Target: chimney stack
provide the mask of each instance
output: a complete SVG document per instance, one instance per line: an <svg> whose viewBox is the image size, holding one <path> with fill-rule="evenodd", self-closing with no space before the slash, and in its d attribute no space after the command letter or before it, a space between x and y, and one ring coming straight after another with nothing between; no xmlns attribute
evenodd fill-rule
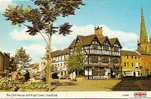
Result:
<svg viewBox="0 0 151 99"><path fill-rule="evenodd" d="M96 27L95 28L95 35L99 38L103 37L103 31L102 27L98 27L100 26Z"/></svg>

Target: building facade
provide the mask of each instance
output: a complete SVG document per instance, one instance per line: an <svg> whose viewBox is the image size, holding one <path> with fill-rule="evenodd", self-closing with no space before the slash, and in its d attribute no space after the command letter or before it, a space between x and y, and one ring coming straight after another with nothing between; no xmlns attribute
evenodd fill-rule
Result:
<svg viewBox="0 0 151 99"><path fill-rule="evenodd" d="M121 59L122 73L124 77L127 76L133 76L138 77L142 76L143 71L142 73L141 58L141 56L139 52L135 51L121 50Z"/></svg>
<svg viewBox="0 0 151 99"><path fill-rule="evenodd" d="M143 54L145 55L141 55L141 60L142 70L142 74L143 76L147 76L151 75L151 55L145 54L147 55Z"/></svg>
<svg viewBox="0 0 151 99"><path fill-rule="evenodd" d="M102 31L102 27L97 27L96 29L95 27L95 32L93 35L83 36L77 36L77 38L73 40L69 47L67 49L69 50L63 51L65 50L59 51L61 50L52 52L53 60L53 65L58 68L57 69L58 71L60 70L62 71L64 67L64 72L65 71L67 70L67 66L64 62L66 58L67 59L69 55L73 53L76 46L79 42L82 46L82 54L83 52L86 56L86 59L84 60L85 64L85 76L89 79L102 79L107 78L114 77L120 74L121 74L120 57L120 51L122 47L118 39L119 38L108 38L108 37L103 35ZM62 75L66 74L65 72L60 75ZM63 67L62 69L59 68Z"/></svg>
<svg viewBox="0 0 151 99"><path fill-rule="evenodd" d="M118 39L116 38L111 38L111 39L106 36L103 35L102 27L99 27L95 28L95 34L93 35L83 36L79 36L73 41L69 47L70 51L75 49L73 48L76 47L76 43L80 42L80 43L83 47L83 51L86 55L85 64L85 76L89 79L100 79L109 78L114 76L114 77L120 74L121 73L120 58L120 49L122 48L120 43Z"/></svg>
<svg viewBox="0 0 151 99"><path fill-rule="evenodd" d="M9 62L10 58L9 54L4 53L0 52L0 76L1 76L5 75L8 71L9 66Z"/></svg>
<svg viewBox="0 0 151 99"><path fill-rule="evenodd" d="M56 72L59 78L64 78L68 75L67 66L66 62L65 62L69 55L69 49L66 49L62 50L57 50L51 53L52 57L52 71L55 75Z"/></svg>

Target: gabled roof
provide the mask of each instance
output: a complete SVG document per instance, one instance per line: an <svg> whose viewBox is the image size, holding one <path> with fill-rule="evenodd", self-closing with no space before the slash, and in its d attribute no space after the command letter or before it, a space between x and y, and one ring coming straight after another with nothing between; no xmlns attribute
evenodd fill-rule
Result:
<svg viewBox="0 0 151 99"><path fill-rule="evenodd" d="M61 56L61 55L65 55L69 53L69 49L67 47L66 49L53 51L51 54L52 57Z"/></svg>
<svg viewBox="0 0 151 99"><path fill-rule="evenodd" d="M139 52L135 51L125 50L121 50L121 55L124 56L137 56L141 55Z"/></svg>
<svg viewBox="0 0 151 99"><path fill-rule="evenodd" d="M113 38L109 39L107 36L99 37L95 34L92 35L84 36L77 36L76 39L74 39L70 45L69 46L69 47L63 50L58 50L54 51L50 54L52 54L52 57L63 55L68 54L69 53L69 49L74 47L75 46L77 41L79 40L79 41L82 46L91 45L92 41L96 39L100 44L105 44L103 43L107 41L108 42L110 46L112 46L116 43L119 44L120 48L122 48L122 47L118 39L119 38Z"/></svg>
<svg viewBox="0 0 151 99"><path fill-rule="evenodd" d="M70 44L69 48L72 48L75 44L78 39L82 45L82 46L85 46L85 45L90 45L91 43L95 38L98 39L99 42L100 44L103 44L105 41L108 41L109 44L112 45L111 43L113 43L114 44L117 40L119 42L117 38L115 38L113 39L113 38L111 40L106 36L99 38L94 33L93 35L88 35L88 36L77 36L77 38L73 40L72 43ZM114 42L113 42L114 39ZM121 44L119 43L119 44ZM121 45L120 45L121 46Z"/></svg>
<svg viewBox="0 0 151 99"><path fill-rule="evenodd" d="M104 43L104 41L108 41L108 42L112 47L115 43L119 43L118 44L120 47L121 49L122 47L118 39L119 38L112 38L110 39L106 36L99 38L94 34L93 35L83 36L77 36L77 38L73 40L69 47L70 48L72 48L75 44L78 39L83 46L88 45L92 44L90 43L95 39L93 38L97 38L101 45L102 44Z"/></svg>
<svg viewBox="0 0 151 99"><path fill-rule="evenodd" d="M8 57L10 57L10 53L6 53L4 52L3 54Z"/></svg>
<svg viewBox="0 0 151 99"><path fill-rule="evenodd" d="M110 41L111 45L114 45L115 41L116 43L117 38L110 38Z"/></svg>
<svg viewBox="0 0 151 99"><path fill-rule="evenodd" d="M110 39L111 46L112 46L117 43L120 47L121 49L122 47L118 39L119 38L110 38L109 41Z"/></svg>
<svg viewBox="0 0 151 99"><path fill-rule="evenodd" d="M10 54L9 53L5 53L4 51L4 53L0 51L0 54L6 57L6 56L9 57L10 57Z"/></svg>
<svg viewBox="0 0 151 99"><path fill-rule="evenodd" d="M76 39L74 39L71 44L70 44L68 48L72 48L75 44L76 43Z"/></svg>
<svg viewBox="0 0 151 99"><path fill-rule="evenodd" d="M96 36L94 35L89 35L87 36L77 36L77 38L73 40L69 47L69 48L73 48L71 47L75 46L76 41L79 40L82 45L83 46L91 44L91 43Z"/></svg>
<svg viewBox="0 0 151 99"><path fill-rule="evenodd" d="M105 37L98 38L99 42L102 44L106 41L108 41L109 45L111 45L109 38L107 36L103 36Z"/></svg>
<svg viewBox="0 0 151 99"><path fill-rule="evenodd" d="M89 35L87 36L78 36L79 39L82 45L87 45L91 44L91 43L96 36L94 35Z"/></svg>
<svg viewBox="0 0 151 99"><path fill-rule="evenodd" d="M0 50L0 54L3 55L3 54Z"/></svg>

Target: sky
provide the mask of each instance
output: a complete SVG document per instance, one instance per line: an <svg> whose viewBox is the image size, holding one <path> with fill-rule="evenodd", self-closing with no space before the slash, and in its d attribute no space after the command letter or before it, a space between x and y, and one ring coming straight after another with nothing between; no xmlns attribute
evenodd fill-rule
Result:
<svg viewBox="0 0 151 99"><path fill-rule="evenodd" d="M53 50L62 49L63 49L69 46L69 45L72 41L78 35L85 35L94 34L94 28L97 26L102 26L104 35L109 36L110 38L114 37L118 37L123 47L123 49L135 50L137 47L137 40L139 39L140 21L141 8L143 8L144 12L145 20L148 33L151 38L151 10L150 3L151 5L151 0L84 0L85 6L83 6L78 10L76 10L76 15L67 17L65 18L60 17L56 22L56 25L60 25L64 22L68 22L73 25L71 34L65 37L57 34L53 35L52 46ZM45 43L39 35L33 37L29 36L26 32L25 33L26 29L25 27L12 26L10 22L5 20L6 18L2 15L7 7L10 5L24 4L27 5L31 3L31 1L29 0L0 0L0 51L9 53L12 55L14 55L17 49L23 46L31 56L33 60L32 62L39 62L41 58L44 54L45 52L45 48L46 44Z"/></svg>

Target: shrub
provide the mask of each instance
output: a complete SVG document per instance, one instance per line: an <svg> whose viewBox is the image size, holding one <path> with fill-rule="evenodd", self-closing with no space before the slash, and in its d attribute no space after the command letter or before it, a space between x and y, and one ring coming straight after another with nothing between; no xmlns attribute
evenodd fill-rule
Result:
<svg viewBox="0 0 151 99"><path fill-rule="evenodd" d="M18 88L20 83L18 83L20 82L16 80L12 80L9 78L3 77L5 78L1 78L0 81L0 90L9 90L7 91L11 90L9 91L15 91L16 89L17 88Z"/></svg>

